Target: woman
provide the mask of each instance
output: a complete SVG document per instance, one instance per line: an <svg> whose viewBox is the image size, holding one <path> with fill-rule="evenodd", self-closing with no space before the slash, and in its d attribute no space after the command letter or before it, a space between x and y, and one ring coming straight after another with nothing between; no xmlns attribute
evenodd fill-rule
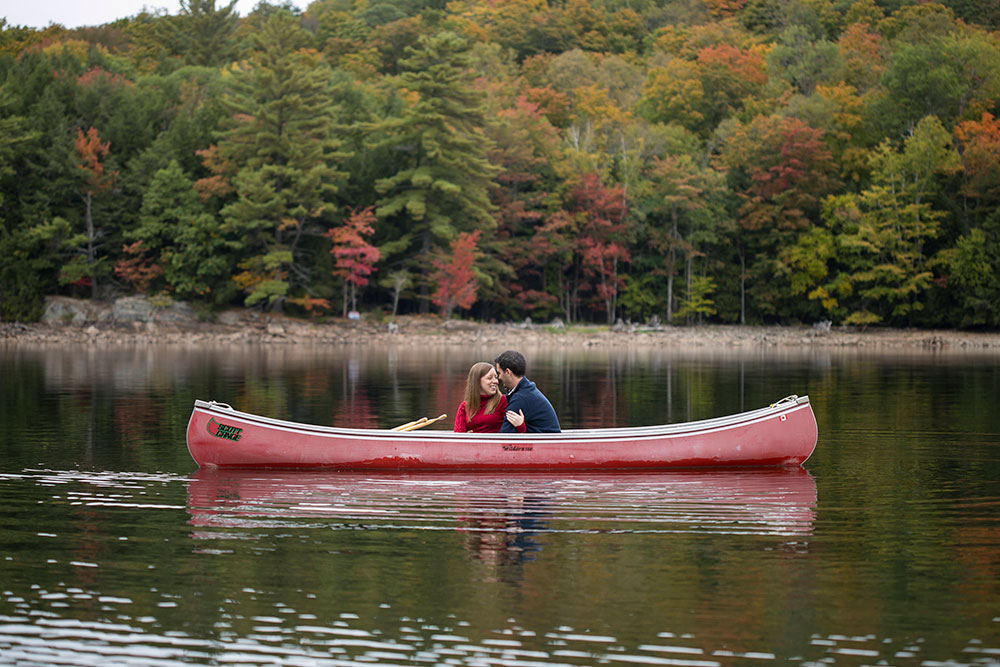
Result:
<svg viewBox="0 0 1000 667"><path fill-rule="evenodd" d="M469 371L464 398L457 411L454 426L454 432L478 432L483 433L498 432L505 418L507 400L500 390L495 368L492 364L485 362L476 362ZM525 432L523 416L513 414L507 417L519 432Z"/></svg>

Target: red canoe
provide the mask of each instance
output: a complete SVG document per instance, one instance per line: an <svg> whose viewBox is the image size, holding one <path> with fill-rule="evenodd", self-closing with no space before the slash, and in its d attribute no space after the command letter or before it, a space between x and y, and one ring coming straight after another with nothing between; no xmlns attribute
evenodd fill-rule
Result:
<svg viewBox="0 0 1000 667"><path fill-rule="evenodd" d="M480 434L422 430L405 432L386 430L326 427L283 421L237 411L223 403L196 401L187 429L187 444L193 459L203 467L262 468L398 469L649 469L800 465L813 453L817 440L817 425L808 397L790 396L768 407L735 415L686 423L647 427L567 430L557 434Z"/></svg>

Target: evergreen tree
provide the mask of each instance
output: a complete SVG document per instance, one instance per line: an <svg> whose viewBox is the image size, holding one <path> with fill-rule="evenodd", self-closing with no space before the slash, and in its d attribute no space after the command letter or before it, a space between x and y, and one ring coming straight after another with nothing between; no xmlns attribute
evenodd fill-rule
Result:
<svg viewBox="0 0 1000 667"><path fill-rule="evenodd" d="M399 156L397 173L376 182L376 188L381 195L376 212L379 217L395 224L410 250L414 249L426 277L427 258L434 248L446 246L459 232L479 229L492 230L495 224L488 192L497 170L486 157L491 143L484 133L487 123L483 93L476 85L474 72L469 68L468 44L451 32L443 32L431 37L420 37L417 49L408 49L408 57L400 63L405 69L398 82L409 102L401 116L388 118L376 127L381 138L375 147L391 150ZM425 282L420 287L425 298L427 286Z"/></svg>
<svg viewBox="0 0 1000 667"><path fill-rule="evenodd" d="M238 17L234 10L236 0L232 0L217 9L215 0L180 0L180 11L176 16L166 17L156 24L156 33L170 55L176 57L185 65L210 66L218 67L227 64L236 57L236 41L234 35L237 25Z"/></svg>
<svg viewBox="0 0 1000 667"><path fill-rule="evenodd" d="M224 103L232 114L228 129L219 138L215 164L218 170L233 172L231 183L237 197L222 209L224 228L244 257L238 282L248 293L246 305L264 302L277 309L295 289L309 290L309 274L304 258L304 237L322 234L321 225L336 208L334 198L345 175L336 166L347 157L338 151L340 145L335 126L337 112L331 72L315 52L304 48L310 37L289 13L278 13L270 17L258 37L259 50L249 62L234 70L232 85Z"/></svg>
<svg viewBox="0 0 1000 667"><path fill-rule="evenodd" d="M178 295L184 298L199 297L212 293L216 301L233 293L227 284L232 269L231 250L222 235L219 223L199 199L192 182L183 171L176 160L172 160L167 167L156 172L144 195L138 226L127 234L127 238L142 242L144 248L160 258L163 267L165 283Z"/></svg>

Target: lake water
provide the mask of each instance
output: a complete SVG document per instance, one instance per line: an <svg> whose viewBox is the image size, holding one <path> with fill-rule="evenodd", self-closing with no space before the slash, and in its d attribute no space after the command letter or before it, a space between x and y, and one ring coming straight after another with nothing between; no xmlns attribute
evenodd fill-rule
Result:
<svg viewBox="0 0 1000 667"><path fill-rule="evenodd" d="M565 428L647 425L712 417L764 406L790 394L810 395L820 428L817 450L804 469L643 473L413 473L198 471L185 449L184 432L194 398L220 400L246 411L311 423L385 427L444 412L453 417L470 363L495 356L499 349L442 347L32 347L0 345L0 664L35 665L365 665L369 664L552 667L558 665L980 665L1000 662L1000 354L944 353L877 354L860 351L736 351L526 347L530 376L551 399Z"/></svg>

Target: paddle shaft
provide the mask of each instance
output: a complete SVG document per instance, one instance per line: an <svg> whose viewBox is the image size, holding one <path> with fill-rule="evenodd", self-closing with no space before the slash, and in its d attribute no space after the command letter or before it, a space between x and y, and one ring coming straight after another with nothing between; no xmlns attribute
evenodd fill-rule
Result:
<svg viewBox="0 0 1000 667"><path fill-rule="evenodd" d="M436 418L428 420L426 417L411 423L398 427L392 430L405 431L410 431L422 428L437 422L443 419L447 418L448 414L442 414Z"/></svg>

